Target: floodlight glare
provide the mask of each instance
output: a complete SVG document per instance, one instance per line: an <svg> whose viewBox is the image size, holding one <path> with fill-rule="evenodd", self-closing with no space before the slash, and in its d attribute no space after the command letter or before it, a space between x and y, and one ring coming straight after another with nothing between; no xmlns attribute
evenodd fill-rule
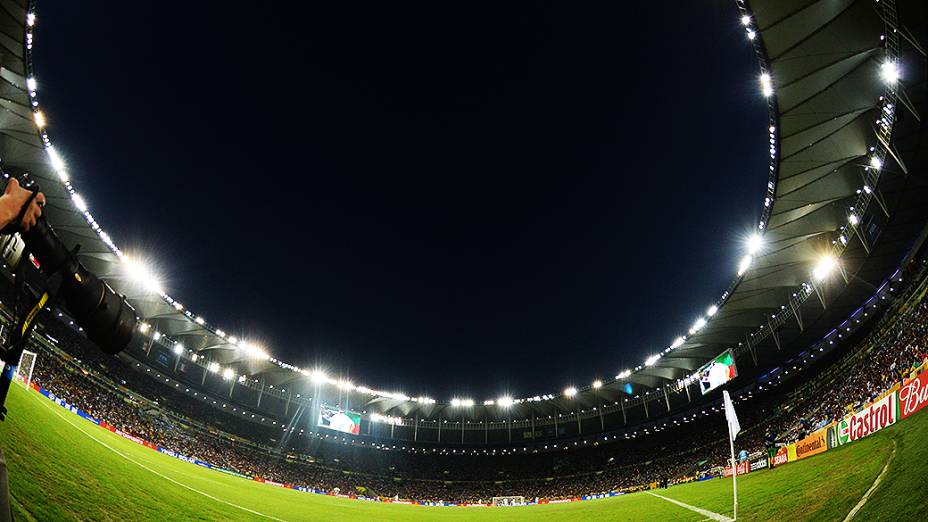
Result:
<svg viewBox="0 0 928 522"><path fill-rule="evenodd" d="M754 233L748 238L747 243L747 248L748 254L753 256L760 251L763 247L763 239L761 235L757 233Z"/></svg>
<svg viewBox="0 0 928 522"><path fill-rule="evenodd" d="M602 387L603 384L601 380L597 380L593 381L592 385L594 389L598 389Z"/></svg>
<svg viewBox="0 0 928 522"><path fill-rule="evenodd" d="M327 377L326 373L323 370L318 369L311 371L310 377L313 383L320 384L326 381Z"/></svg>
<svg viewBox="0 0 928 522"><path fill-rule="evenodd" d="M741 23L745 26L746 26L750 25L751 21L751 19L749 15L743 15L741 19Z"/></svg>
<svg viewBox="0 0 928 522"><path fill-rule="evenodd" d="M682 336L678 336L673 342L670 347L671 348L673 349L678 347L682 345L685 341L685 340Z"/></svg>
<svg viewBox="0 0 928 522"><path fill-rule="evenodd" d="M901 75L897 63L893 61L886 61L880 67L880 76L883 81L891 85L896 83L899 79Z"/></svg>
<svg viewBox="0 0 928 522"><path fill-rule="evenodd" d="M851 225L855 226L859 224L859 219L857 215L855 214L850 214L848 219Z"/></svg>
<svg viewBox="0 0 928 522"><path fill-rule="evenodd" d="M708 308L707 312L707 316L711 317L715 315L718 311L718 307L716 305L712 305Z"/></svg>
<svg viewBox="0 0 928 522"><path fill-rule="evenodd" d="M566 397L572 397L576 395L578 390L574 387L568 387L563 392Z"/></svg>
<svg viewBox="0 0 928 522"><path fill-rule="evenodd" d="M812 275L816 281L822 281L830 275L837 266L837 262L833 255L827 254L822 256L813 270Z"/></svg>
<svg viewBox="0 0 928 522"><path fill-rule="evenodd" d="M457 398L453 398L451 401L451 406L454 407L460 407L462 402L461 400Z"/></svg>
<svg viewBox="0 0 928 522"><path fill-rule="evenodd" d="M217 362L213 362L209 364L208 369L210 372L214 373L218 372L219 368L219 364Z"/></svg>
<svg viewBox="0 0 928 522"><path fill-rule="evenodd" d="M184 346L180 343L176 343L173 348L173 352L178 355L182 354L184 349Z"/></svg>
<svg viewBox="0 0 928 522"><path fill-rule="evenodd" d="M36 111L34 114L34 120L37 126L40 130L46 126L46 120L43 111Z"/></svg>
<svg viewBox="0 0 928 522"><path fill-rule="evenodd" d="M461 401L461 405L466 407L470 407L474 406L475 402L473 399L465 399Z"/></svg>
<svg viewBox="0 0 928 522"><path fill-rule="evenodd" d="M660 354L656 354L649 357L648 358L645 362L645 366L653 366L660 358Z"/></svg>
<svg viewBox="0 0 928 522"><path fill-rule="evenodd" d="M870 166L875 169L878 170L882 168L882 162L879 157L873 156L870 160Z"/></svg>
<svg viewBox="0 0 928 522"><path fill-rule="evenodd" d="M234 371L230 368L226 368L223 373L223 378L226 380L232 380L234 376Z"/></svg>
<svg viewBox="0 0 928 522"><path fill-rule="evenodd" d="M514 401L512 397L506 396L502 397L501 397L497 400L497 404L502 407L507 408L513 405Z"/></svg>
<svg viewBox="0 0 928 522"><path fill-rule="evenodd" d="M737 275L740 276L744 274L748 269L752 263L753 259L751 255L745 255L741 260L739 264Z"/></svg>
<svg viewBox="0 0 928 522"><path fill-rule="evenodd" d="M770 97L773 93L772 81L771 76L767 73L763 73L760 77L760 82L762 87L762 91L765 97Z"/></svg>

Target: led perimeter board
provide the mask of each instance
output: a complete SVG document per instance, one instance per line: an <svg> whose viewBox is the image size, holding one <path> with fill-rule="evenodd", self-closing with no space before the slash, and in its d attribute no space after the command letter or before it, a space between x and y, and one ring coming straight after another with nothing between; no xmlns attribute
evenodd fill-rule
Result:
<svg viewBox="0 0 928 522"><path fill-rule="evenodd" d="M721 354L698 370L697 374L703 396L733 379L737 376L737 371L733 354L730 349Z"/></svg>
<svg viewBox="0 0 928 522"><path fill-rule="evenodd" d="M357 413L324 406L321 406L319 415L318 426L332 430L355 435L358 435L360 431L360 422L361 416Z"/></svg>

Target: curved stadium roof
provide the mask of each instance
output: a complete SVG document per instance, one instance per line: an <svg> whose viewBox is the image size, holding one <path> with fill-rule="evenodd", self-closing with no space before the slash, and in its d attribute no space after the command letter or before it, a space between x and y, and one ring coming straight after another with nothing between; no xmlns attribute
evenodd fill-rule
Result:
<svg viewBox="0 0 928 522"><path fill-rule="evenodd" d="M769 179L758 232L763 240L759 249L741 263L739 274L694 327L640 366L620 373L615 379L574 390L494 404L441 401L376 390L334 379L275 359L266 352L218 329L158 289L145 277L144 270L128 261L77 194L77 185L93 182L78 173L71 174L44 130L31 56L35 18L33 4L19 0L0 0L0 156L7 171L28 171L37 179L48 198L47 218L69 246L80 244L80 260L130 300L147 326L144 338L129 353L144 360L154 343L175 352L174 371L180 362L198 368L203 380L232 377L232 383L281 396L289 387L288 408L295 391L304 401L325 386L372 412L398 416L491 418L540 416L615 403L624 408L654 400L670 409L670 395L690 394L692 373L724 350L733 349L743 374L753 374L818 339L874 292L872 286L898 267L925 223L925 180L910 173L924 171L924 159L914 152L926 146L915 114L924 106L924 56L905 22L924 23L923 8L913 2L858 0L779 0L737 1L746 40L758 57L757 96L766 96L769 106L769 136ZM826 258L835 260L835 273L826 275L821 265Z"/></svg>

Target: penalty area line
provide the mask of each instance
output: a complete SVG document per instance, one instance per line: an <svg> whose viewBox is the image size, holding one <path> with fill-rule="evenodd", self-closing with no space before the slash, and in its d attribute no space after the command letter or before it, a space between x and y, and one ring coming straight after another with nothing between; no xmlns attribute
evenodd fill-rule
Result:
<svg viewBox="0 0 928 522"><path fill-rule="evenodd" d="M734 519L723 515L687 504L649 491L646 494L656 497L700 514L711 520L719 522L734 522Z"/></svg>
<svg viewBox="0 0 928 522"><path fill-rule="evenodd" d="M105 442L96 438L80 426L74 423L55 409L38 398L33 396L45 407L49 409L53 413L92 440L126 460L148 471L153 474L179 486L193 492L215 501L246 512L254 515L281 522L287 522L283 519L265 514L260 512L222 499L178 481L155 470L137 461L109 445ZM34 395L30 393L27 395Z"/></svg>

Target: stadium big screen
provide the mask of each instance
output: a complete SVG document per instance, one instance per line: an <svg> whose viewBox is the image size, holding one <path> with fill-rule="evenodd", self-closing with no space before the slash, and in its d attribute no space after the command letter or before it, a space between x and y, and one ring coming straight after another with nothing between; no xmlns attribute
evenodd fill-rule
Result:
<svg viewBox="0 0 928 522"><path fill-rule="evenodd" d="M700 388L704 395L721 386L733 379L737 376L737 370L735 364L734 357L731 350L727 350L708 363L698 370L697 374L699 378Z"/></svg>
<svg viewBox="0 0 928 522"><path fill-rule="evenodd" d="M322 406L320 410L318 426L340 432L358 435L360 431L360 414L353 412Z"/></svg>

